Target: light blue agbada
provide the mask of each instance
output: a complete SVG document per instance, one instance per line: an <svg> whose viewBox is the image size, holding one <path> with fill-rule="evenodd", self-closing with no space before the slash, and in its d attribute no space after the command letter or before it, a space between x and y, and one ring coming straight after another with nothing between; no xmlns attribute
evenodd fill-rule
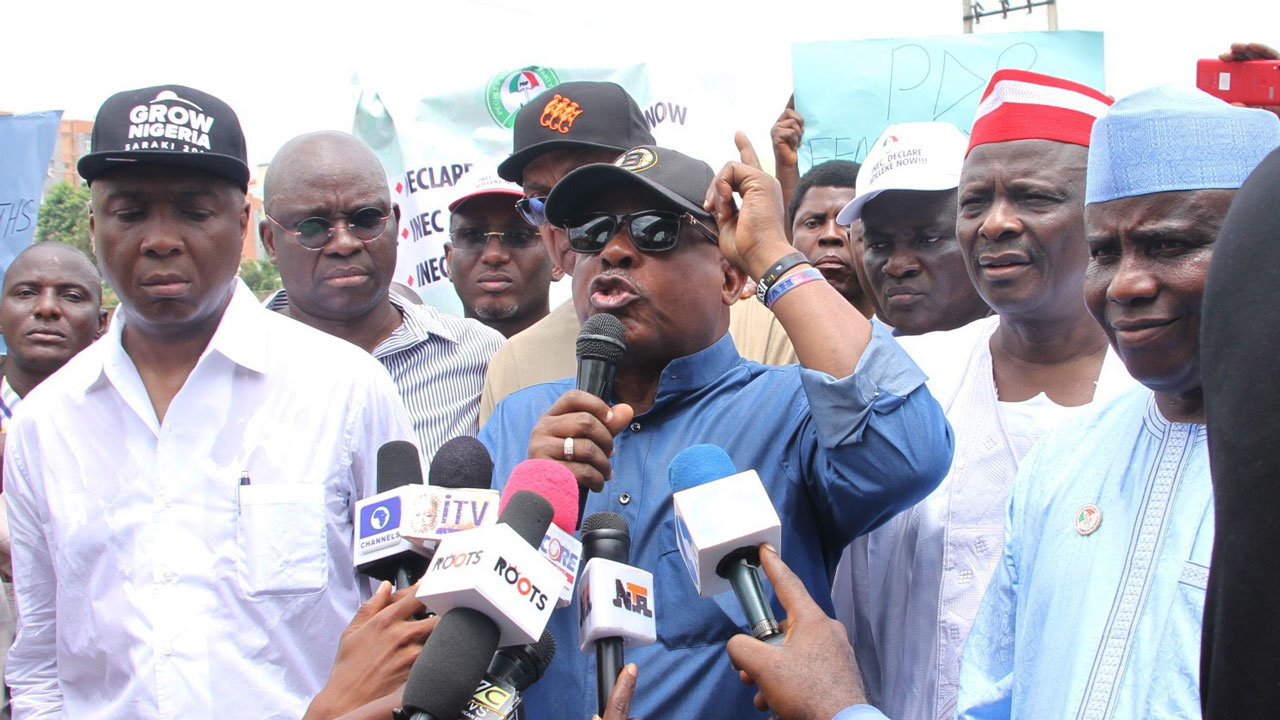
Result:
<svg viewBox="0 0 1280 720"><path fill-rule="evenodd" d="M1043 438L1023 463L1010 495L1003 560L987 592L963 654L959 685L958 716L965 719L1009 718L1094 720L1104 718L1200 718L1198 686L1201 624L1213 534L1212 493L1204 425L1167 422L1156 409L1152 391L1136 386L1103 407L1099 412L1065 424Z"/></svg>

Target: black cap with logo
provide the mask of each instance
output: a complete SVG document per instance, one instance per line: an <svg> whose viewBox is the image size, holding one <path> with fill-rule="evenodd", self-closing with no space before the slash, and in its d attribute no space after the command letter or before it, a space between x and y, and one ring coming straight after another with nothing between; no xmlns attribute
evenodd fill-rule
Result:
<svg viewBox="0 0 1280 720"><path fill-rule="evenodd" d="M641 145L652 145L655 141L640 109L633 98L620 86L612 82L573 81L562 83L542 93L523 106L516 116L513 131L513 153L497 167L501 179L521 184L525 167L540 155L558 149L580 147L620 151Z"/></svg>
<svg viewBox="0 0 1280 720"><path fill-rule="evenodd" d="M647 145L626 150L614 163L589 164L567 174L557 183L547 199L546 216L553 225L560 226L568 219L595 210L594 205L604 192L621 184L647 188L655 192L676 207L704 220L712 219L712 215L703 208L706 193L714 177L714 170L706 163L670 149Z"/></svg>
<svg viewBox="0 0 1280 720"><path fill-rule="evenodd" d="M162 85L117 93L105 101L97 114L92 134L91 152L80 159L77 167L81 176L89 183L110 170L132 164L158 164L193 168L229 179L246 188L250 176L245 140L236 114L224 101L201 91L180 85Z"/></svg>

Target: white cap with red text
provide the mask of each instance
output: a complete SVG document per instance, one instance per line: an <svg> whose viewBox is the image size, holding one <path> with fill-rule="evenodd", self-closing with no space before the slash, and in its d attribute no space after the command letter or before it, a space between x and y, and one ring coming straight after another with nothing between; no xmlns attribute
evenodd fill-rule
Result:
<svg viewBox="0 0 1280 720"><path fill-rule="evenodd" d="M842 225L850 225L859 218L865 204L886 190L939 191L957 188L968 143L966 136L952 124L944 122L912 122L890 125L868 152L857 177L854 198L837 214L837 222Z"/></svg>

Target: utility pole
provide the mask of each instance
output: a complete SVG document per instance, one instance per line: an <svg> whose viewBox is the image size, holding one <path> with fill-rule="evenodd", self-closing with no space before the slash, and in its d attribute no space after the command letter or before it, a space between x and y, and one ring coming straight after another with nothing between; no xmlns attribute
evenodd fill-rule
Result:
<svg viewBox="0 0 1280 720"><path fill-rule="evenodd" d="M1030 0L1016 5L1008 0L996 0L997 8L988 10L983 5L981 0L962 0L962 14L965 34L973 34L975 25L985 18L996 16L1007 19L1011 12L1025 11L1029 14L1037 7L1045 7L1046 11L1049 31L1058 29L1056 0Z"/></svg>

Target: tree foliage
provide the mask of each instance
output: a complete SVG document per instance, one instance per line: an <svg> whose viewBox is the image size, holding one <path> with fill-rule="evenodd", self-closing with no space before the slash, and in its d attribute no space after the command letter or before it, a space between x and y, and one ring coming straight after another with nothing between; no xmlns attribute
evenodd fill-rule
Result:
<svg viewBox="0 0 1280 720"><path fill-rule="evenodd" d="M36 241L59 241L73 246L83 251L96 266L97 261L92 250L89 226L88 204L90 197L89 188L62 181L52 186L46 194L37 219Z"/></svg>
<svg viewBox="0 0 1280 720"><path fill-rule="evenodd" d="M283 287L277 267L267 260L247 259L241 263L238 275L261 301Z"/></svg>

